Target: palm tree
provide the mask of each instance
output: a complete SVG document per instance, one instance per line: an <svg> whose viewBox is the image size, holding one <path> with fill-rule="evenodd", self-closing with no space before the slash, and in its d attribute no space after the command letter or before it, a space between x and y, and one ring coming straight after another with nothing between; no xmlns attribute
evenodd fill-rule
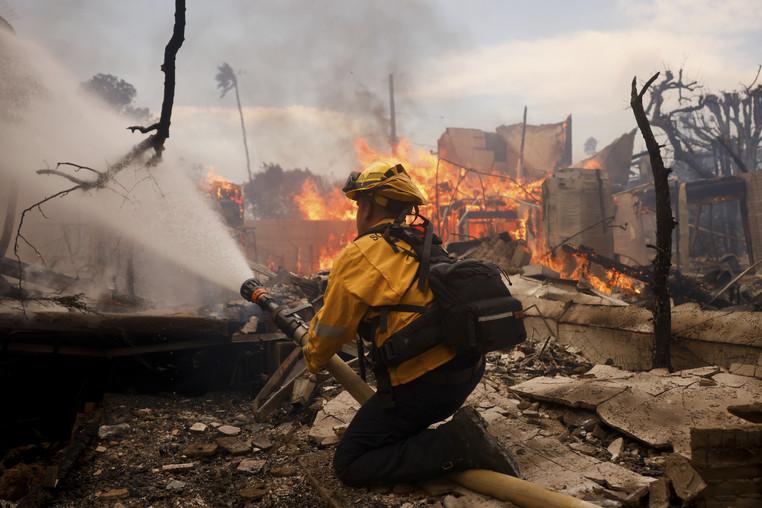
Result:
<svg viewBox="0 0 762 508"><path fill-rule="evenodd" d="M236 99L239 112L244 145L249 182L251 182L252 176L250 165L250 158L245 127L237 82L236 74L228 63L224 63L218 67L218 72L216 76L217 86L221 91L221 98L225 96L232 88L235 92Z"/></svg>

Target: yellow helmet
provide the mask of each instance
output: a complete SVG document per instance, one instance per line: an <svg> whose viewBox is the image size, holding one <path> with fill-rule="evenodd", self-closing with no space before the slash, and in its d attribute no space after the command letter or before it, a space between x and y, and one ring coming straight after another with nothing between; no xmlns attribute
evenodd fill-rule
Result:
<svg viewBox="0 0 762 508"><path fill-rule="evenodd" d="M361 172L352 172L342 190L349 199L357 200L359 194L371 193L376 201L380 206L386 206L389 200L410 204L416 206L426 204L426 199L399 162L393 159L383 159L372 163Z"/></svg>

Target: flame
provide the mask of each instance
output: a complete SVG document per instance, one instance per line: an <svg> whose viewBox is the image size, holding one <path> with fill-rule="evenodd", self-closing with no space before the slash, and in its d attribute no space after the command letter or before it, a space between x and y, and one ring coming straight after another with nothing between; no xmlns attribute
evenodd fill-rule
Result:
<svg viewBox="0 0 762 508"><path fill-rule="evenodd" d="M551 251L539 256L533 255L532 262L544 265L559 273L562 278L586 282L593 288L602 293L609 295L616 289L622 294L632 296L641 293L644 284L639 281L613 269L605 271L605 280L593 273L590 268L590 261L584 254L576 253L566 253L559 250L554 256Z"/></svg>
<svg viewBox="0 0 762 508"><path fill-rule="evenodd" d="M401 139L394 153L373 150L364 138L358 138L355 143L359 166L363 167L380 158L395 158L401 161L412 178L427 199L427 204L420 211L438 225L440 237L446 242L470 239L508 231L517 239L526 239L526 228L527 210L519 210L522 203L539 203L539 191L544 178L523 185L506 174L495 172L487 173L459 167L439 159L436 154L423 149L414 149L407 140ZM468 224L464 231L458 231L458 219L467 211L491 211L516 212L516 218L494 218Z"/></svg>
<svg viewBox="0 0 762 508"><path fill-rule="evenodd" d="M576 166L574 167L578 167L581 169L598 170L602 170L603 168L600 161L594 158L592 158L584 161Z"/></svg>
<svg viewBox="0 0 762 508"><path fill-rule="evenodd" d="M400 140L394 152L373 149L364 138L357 138L355 144L358 170L381 158L396 158L402 163L427 200L427 204L421 207L421 213L431 219L443 241L449 242L492 235L506 230L516 239L526 240L533 253L532 262L542 264L558 272L564 278L584 281L602 293L611 294L615 288L624 294L639 293L642 286L640 282L614 270L609 270L602 279L590 270L590 261L582 254L560 253L554 256L550 253L542 254L548 250L541 237L530 235L528 229L529 208L540 203L540 192L544 177L533 181L521 183L498 171L482 172L460 167L438 159L437 155L423 149L414 149L406 139ZM346 198L337 185L325 193L319 190L314 180L308 178L294 198L305 220L353 220L355 211L354 203ZM351 235L341 239L331 234L319 251L320 269L329 269L333 261L345 244L352 240ZM471 221L459 230L459 220L466 211L489 211L508 212L505 217ZM598 161L589 161L588 169L599 169Z"/></svg>
<svg viewBox="0 0 762 508"><path fill-rule="evenodd" d="M300 192L294 195L293 200L297 205L303 217L308 220L354 220L355 207L353 201L347 199L343 194L338 187L332 187L327 193L319 192L314 178L305 179Z"/></svg>
<svg viewBox="0 0 762 508"><path fill-rule="evenodd" d="M423 149L414 149L407 140L400 140L393 152L373 149L364 138L357 138L355 144L358 170L381 158L396 158L402 163L427 200L427 204L421 207L421 213L430 218L437 227L440 237L446 242L484 237L507 231L516 239L526 239L528 211L526 203L539 203L539 190L544 179L522 184L499 172L490 173L476 172L439 160L437 155ZM345 198L337 185L325 191L320 189L315 180L307 179L293 199L305 220L353 220L356 208L354 202ZM339 251L352 238L338 238L330 237L320 249L320 269L328 268ZM503 217L470 219L464 224L459 224L464 213L479 211L506 212Z"/></svg>
<svg viewBox="0 0 762 508"><path fill-rule="evenodd" d="M320 247L319 252L319 270L330 270L335 259L346 244L352 241L354 236L350 231L338 237L334 234L330 234L325 244Z"/></svg>
<svg viewBox="0 0 762 508"><path fill-rule="evenodd" d="M209 166L206 177L198 183L199 187L211 197L218 202L229 200L233 202L238 206L241 219L243 218L244 208L244 198L241 186L234 183L217 174L214 167Z"/></svg>

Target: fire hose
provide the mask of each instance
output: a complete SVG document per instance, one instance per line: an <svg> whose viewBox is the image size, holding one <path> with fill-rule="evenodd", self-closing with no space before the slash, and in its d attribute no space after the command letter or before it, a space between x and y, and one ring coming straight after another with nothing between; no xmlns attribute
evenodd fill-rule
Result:
<svg viewBox="0 0 762 508"><path fill-rule="evenodd" d="M528 481L493 471L478 469L473 469L448 475L449 479L472 491L515 504L524 508L596 508L593 504L567 495L551 491L541 486ZM242 286L240 291L243 298L256 304L269 312L276 325L300 347L306 344L308 334L308 325L299 317L292 314L270 297L262 284L255 279L248 279ZM324 368L361 404L368 400L375 392L355 371L336 355L332 355Z"/></svg>

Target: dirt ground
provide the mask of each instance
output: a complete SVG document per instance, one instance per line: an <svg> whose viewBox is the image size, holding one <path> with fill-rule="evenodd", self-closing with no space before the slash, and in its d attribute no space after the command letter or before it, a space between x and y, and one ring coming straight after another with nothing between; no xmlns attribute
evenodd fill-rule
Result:
<svg viewBox="0 0 762 508"><path fill-rule="evenodd" d="M222 392L187 398L174 394L143 395L109 394L103 400L100 433L82 455L78 464L59 487L53 507L139 507L233 506L292 507L351 506L416 508L421 507L511 506L469 492L452 484L437 482L417 486L401 485L386 489L349 489L340 484L331 471L332 445L320 446L307 436L317 411L341 391L329 380L318 387L309 407L286 407L267 423L254 422L249 394ZM592 457L607 458L606 446L618 435L601 427L591 415L535 402L521 401L507 392L507 387L538 375L571 374L582 372L591 366L575 352L553 343L545 345L527 342L508 355L491 355L485 379L500 393L512 398L528 417L519 412L518 418L527 419L537 412L568 428L568 441L581 441L580 450ZM624 455L620 463L632 471L653 476L661 475L659 467L647 462L638 446L628 440L625 447L633 452Z"/></svg>
<svg viewBox="0 0 762 508"><path fill-rule="evenodd" d="M211 393L204 396L190 398L173 395L108 395L104 401L102 424L110 426L124 424L130 425L113 437L97 438L83 455L79 465L60 486L53 507L203 507L207 506L310 507L331 506L325 497L333 498L343 506L394 507L409 503L408 507L435 505L444 497L435 490L433 494L408 486L373 490L344 488L331 473L332 448L320 449L307 438L308 425L297 418L281 423L256 423L251 417L249 397L243 394ZM211 444L224 435L219 429L224 425L237 427L241 432L233 437L242 442L253 441L250 451L234 456L220 448L208 456L195 456L186 448L191 445ZM242 461L254 460L252 472L237 470ZM207 426L203 432L192 431L191 427L199 422ZM181 469L166 470L166 466L179 465L191 465ZM322 498L315 485L323 491Z"/></svg>

